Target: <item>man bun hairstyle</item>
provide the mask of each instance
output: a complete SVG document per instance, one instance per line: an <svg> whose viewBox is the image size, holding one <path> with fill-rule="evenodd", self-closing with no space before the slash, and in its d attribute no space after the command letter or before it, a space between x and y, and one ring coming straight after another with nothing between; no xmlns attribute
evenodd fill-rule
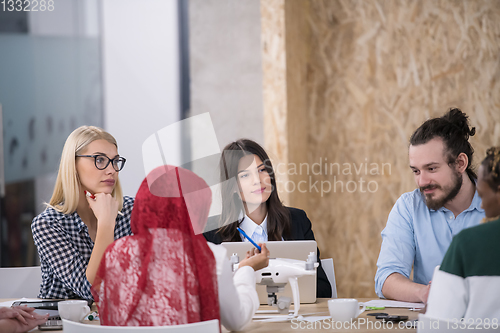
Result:
<svg viewBox="0 0 500 333"><path fill-rule="evenodd" d="M450 165L456 162L457 157L461 153L465 153L468 158L468 163L466 171L470 179L473 181L478 178L472 166L472 163L474 150L468 140L470 137L475 135L475 127L470 127L468 116L457 108L451 108L444 116L427 120L414 132L410 138L410 145L419 145L424 144L437 137L441 138L444 143L448 161Z"/></svg>

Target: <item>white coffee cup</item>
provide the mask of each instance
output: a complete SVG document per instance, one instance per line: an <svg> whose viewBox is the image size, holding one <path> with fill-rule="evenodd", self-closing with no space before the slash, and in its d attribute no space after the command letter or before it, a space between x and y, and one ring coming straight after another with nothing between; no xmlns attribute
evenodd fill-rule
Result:
<svg viewBox="0 0 500 333"><path fill-rule="evenodd" d="M80 322L90 311L87 301L83 300L65 300L67 301L62 301L58 303L58 313L62 319L66 319L72 321Z"/></svg>
<svg viewBox="0 0 500 333"><path fill-rule="evenodd" d="M365 306L363 305L361 309L359 307L362 305L355 299L332 299L328 301L328 306L329 312L331 316L334 321L342 321L340 322L350 321L358 317L361 313L365 311Z"/></svg>

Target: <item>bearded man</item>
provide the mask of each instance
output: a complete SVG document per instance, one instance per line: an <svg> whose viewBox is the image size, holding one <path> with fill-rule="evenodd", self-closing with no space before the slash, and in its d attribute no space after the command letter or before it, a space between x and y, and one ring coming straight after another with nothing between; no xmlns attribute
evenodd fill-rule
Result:
<svg viewBox="0 0 500 333"><path fill-rule="evenodd" d="M418 188L401 196L395 204L389 215L386 227L382 232L382 243L377 265L378 269L375 278L375 287L378 297L410 302L426 302L433 273L436 266L440 264L454 236L463 229L477 225L484 216L484 211L481 207L481 200L477 193L475 185L477 177L472 167L473 149L468 140L475 132L475 128L470 128L467 115L455 108L441 117L427 120L411 135L409 150L409 165L413 173ZM413 280L409 279L413 267Z"/></svg>

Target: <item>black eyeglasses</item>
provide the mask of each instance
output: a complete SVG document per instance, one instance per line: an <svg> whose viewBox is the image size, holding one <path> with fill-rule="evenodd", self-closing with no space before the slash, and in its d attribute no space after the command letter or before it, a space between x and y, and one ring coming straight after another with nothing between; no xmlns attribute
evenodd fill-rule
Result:
<svg viewBox="0 0 500 333"><path fill-rule="evenodd" d="M100 170L103 170L107 168L110 162L112 162L112 166L117 172L122 170L125 164L126 160L125 158L121 157L116 157L112 159L111 159L105 155L102 155L98 154L96 155L76 155L76 157L90 157L94 158L96 168Z"/></svg>

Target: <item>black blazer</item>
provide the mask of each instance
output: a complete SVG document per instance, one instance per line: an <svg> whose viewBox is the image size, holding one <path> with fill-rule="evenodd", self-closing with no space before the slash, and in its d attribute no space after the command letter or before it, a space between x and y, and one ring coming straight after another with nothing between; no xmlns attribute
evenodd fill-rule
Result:
<svg viewBox="0 0 500 333"><path fill-rule="evenodd" d="M295 208L287 207L290 213L291 221L291 237L282 237L286 240L315 240L312 229L312 225L305 212L305 211ZM317 269L317 298L331 298L332 291L331 286L325 273L321 265L319 247L317 250L317 258L319 265ZM219 230L213 230L208 232L204 233L205 238L210 242L217 244L223 243L221 236L217 231ZM210 217L208 224L213 226L218 222L213 219L218 219L219 216Z"/></svg>

